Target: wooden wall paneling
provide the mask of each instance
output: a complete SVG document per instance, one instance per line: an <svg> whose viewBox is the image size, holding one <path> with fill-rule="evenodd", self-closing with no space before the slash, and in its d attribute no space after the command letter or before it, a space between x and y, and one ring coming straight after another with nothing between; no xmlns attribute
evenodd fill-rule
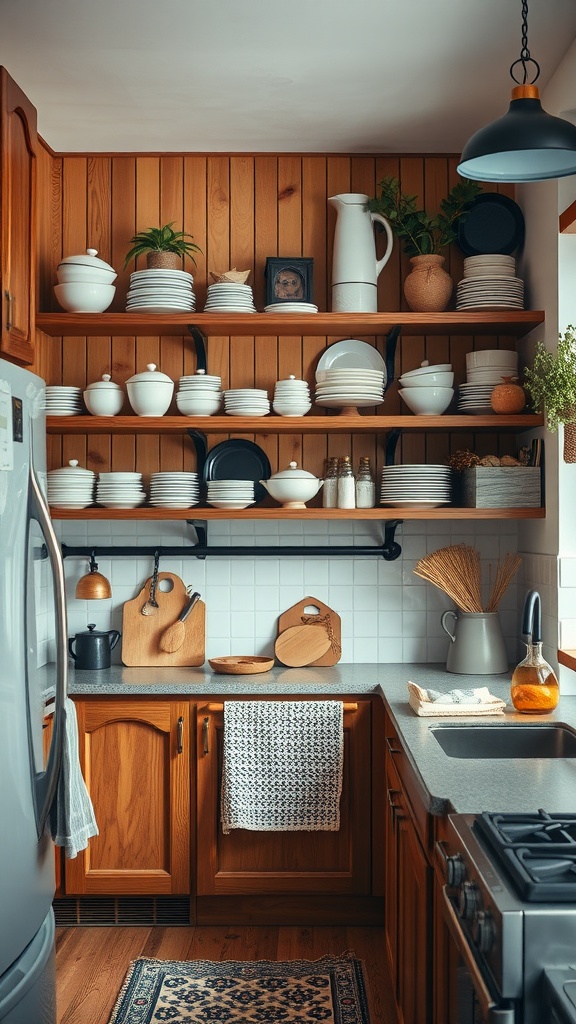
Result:
<svg viewBox="0 0 576 1024"><path fill-rule="evenodd" d="M184 230L193 235L194 240L200 247L202 251L195 254L196 266L193 270L196 310L203 310L206 298L207 202L207 158L203 156L185 156L183 162L183 194ZM192 339L188 337L183 339L183 372L187 375L195 373L197 369L196 353ZM194 448L188 437L184 437L183 450L183 469L187 471L196 471L196 458ZM208 372L217 372L210 359L208 363ZM210 341L206 355L211 356Z"/></svg>
<svg viewBox="0 0 576 1024"><path fill-rule="evenodd" d="M424 208L431 214L437 213L443 200L451 187L448 162L445 156L425 157L424 168ZM449 439L446 433L432 432L424 437L425 442L426 462L433 464L443 464L449 454ZM430 363L442 363L451 362L451 341L447 335L432 335L425 338L426 356ZM450 262L447 250L442 253L445 257L445 269L450 274ZM454 305L454 297L451 298L450 307ZM455 294L455 283L452 288Z"/></svg>
<svg viewBox="0 0 576 1024"><path fill-rule="evenodd" d="M63 197L62 212L62 257L84 252L88 246L87 233L87 160L83 157L72 157L65 160L63 167L62 192ZM86 349L85 340L80 337L62 339L62 378L59 383L66 385L82 386L86 379Z"/></svg>
<svg viewBox="0 0 576 1024"><path fill-rule="evenodd" d="M137 157L136 162L136 231L160 225L160 159L156 157ZM158 435L136 436L135 447L135 470L142 473L147 485L150 473L160 470L159 445ZM136 337L136 353L135 368L138 373L145 371L148 363L155 363L161 371L159 337ZM136 262L136 268L132 265L130 269L145 269L146 260L141 258Z"/></svg>
<svg viewBox="0 0 576 1024"><path fill-rule="evenodd" d="M111 213L113 230L110 262L116 271L116 293L112 309L124 310L133 264L124 269L124 259L130 247L130 240L136 232L136 158L131 156L118 156L113 158L111 172ZM136 338L118 336L111 339L110 373L114 382L124 386L127 379L136 372ZM111 435L111 471L134 471L136 460L136 435ZM126 393L122 413L129 414L131 409Z"/></svg>
<svg viewBox="0 0 576 1024"><path fill-rule="evenodd" d="M112 239L111 158L95 156L88 158L86 187L87 197L87 231L88 247L96 249L100 258L111 264L112 252ZM88 337L86 343L86 384L99 380L103 373L111 373L111 339L104 337ZM111 435L87 434L87 451L88 467L95 472L105 472L110 470L111 444Z"/></svg>
<svg viewBox="0 0 576 1024"><path fill-rule="evenodd" d="M400 185L404 193L417 195L423 206L425 201L424 190L424 161L422 157L401 157L400 164ZM418 367L426 355L426 339L422 336L402 337L400 368L401 372ZM402 436L398 447L396 461L406 463L425 463L425 440L422 435L409 433ZM410 271L411 267L408 257L402 252L400 267L402 283ZM402 403L401 414L412 415ZM408 309L407 304L403 296L401 309Z"/></svg>
<svg viewBox="0 0 576 1024"><path fill-rule="evenodd" d="M230 158L229 177L229 261L212 268L217 274L235 267L239 270L253 269L255 232L254 225L254 158L239 156ZM230 360L232 387L262 388L267 386L257 378L255 362L255 345L253 336L236 336L230 338Z"/></svg>
<svg viewBox="0 0 576 1024"><path fill-rule="evenodd" d="M401 243L394 237L394 246L389 259L378 279L378 310L383 311L396 311L402 308L402 283L403 279L401 267L402 259ZM398 157L377 157L375 161L375 186L373 195L380 195L379 183L387 176L400 177L400 162ZM381 258L384 254L387 240L384 230L380 231L376 227L376 247L377 257Z"/></svg>
<svg viewBox="0 0 576 1024"><path fill-rule="evenodd" d="M374 157L370 156L354 156L351 161L351 191L370 196L376 195L376 167ZM354 472L358 469L360 457L369 456L373 472L377 463L377 439L375 435L361 433L351 436L351 453ZM362 336L362 340L375 347L383 354L384 348L384 339L370 336ZM381 407L374 407L366 411L376 415Z"/></svg>
<svg viewBox="0 0 576 1024"><path fill-rule="evenodd" d="M351 192L351 161L349 156L328 156L327 161L327 197ZM327 434L327 457L339 457L352 454L352 443L351 434ZM328 309L331 310L331 292L334 233L337 215L333 207L329 204L327 221L328 229L328 267L327 284L329 296L329 302ZM327 346L334 342L342 339L337 336L331 336L325 339ZM321 407L314 406L312 412L326 411ZM326 413L328 422L332 413L328 410Z"/></svg>
<svg viewBox="0 0 576 1024"><path fill-rule="evenodd" d="M265 303L265 278L264 274L266 257L278 255L278 221L277 217L278 195L278 161L276 156L263 155L255 157L254 176L254 263L253 286L254 302L258 310L263 310ZM262 382L261 386L268 388L272 400L274 383L281 377L278 367L278 350L283 341L273 336L264 336L255 338L255 350L254 354L256 379ZM271 434L259 434L256 440L267 454L274 472L278 466L278 435Z"/></svg>
<svg viewBox="0 0 576 1024"><path fill-rule="evenodd" d="M160 159L160 224L173 223L175 230L184 230L184 191L183 160L182 156L167 156ZM179 379L183 372L184 358L184 342L182 337L170 336L161 336L160 341L160 361L159 368L175 382L175 393L178 387ZM159 441L160 459L160 468L165 471L181 471L183 467L183 455L184 439L181 434L160 435ZM182 264L182 269L191 274L194 270L194 264L186 257ZM178 414L174 396L168 413Z"/></svg>
<svg viewBox="0 0 576 1024"><path fill-rule="evenodd" d="M230 160L228 156L215 155L208 158L206 184L207 218L206 265L207 271L230 267ZM234 351L227 336L208 338L208 371L221 376L223 389L234 387L235 371L236 367L232 365ZM223 440L221 436L208 434L208 449Z"/></svg>
<svg viewBox="0 0 576 1024"><path fill-rule="evenodd" d="M325 157L302 157L302 222L303 254L314 258L314 300L321 310L329 309L329 288L327 276L328 233L327 172L327 162ZM327 456L327 444L325 436L304 434L302 438L302 461L304 468L323 478L325 460ZM325 338L307 336L302 339L302 377L307 380L314 398L315 370L319 357L326 344ZM322 505L322 490L316 500L317 505Z"/></svg>
<svg viewBox="0 0 576 1024"><path fill-rule="evenodd" d="M278 253L280 257L303 256L308 257L309 253L303 251L303 207L302 184L302 161L300 156L279 156L278 163ZM278 373L281 379L293 374L300 378L302 374L302 338L298 336L284 336L279 340ZM278 470L284 470L293 459L302 465L302 435L281 435L278 439Z"/></svg>

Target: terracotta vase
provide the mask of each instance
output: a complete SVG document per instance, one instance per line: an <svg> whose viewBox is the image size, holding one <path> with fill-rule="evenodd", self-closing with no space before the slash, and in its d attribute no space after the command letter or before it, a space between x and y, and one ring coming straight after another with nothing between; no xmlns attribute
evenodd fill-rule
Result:
<svg viewBox="0 0 576 1024"><path fill-rule="evenodd" d="M451 277L443 268L444 257L437 254L412 256L410 262L413 268L404 283L404 293L410 310L416 312L439 312L445 310L452 294L453 284Z"/></svg>
<svg viewBox="0 0 576 1024"><path fill-rule="evenodd" d="M151 251L147 253L146 260L148 269L171 269L182 270L182 257L176 253L165 251Z"/></svg>

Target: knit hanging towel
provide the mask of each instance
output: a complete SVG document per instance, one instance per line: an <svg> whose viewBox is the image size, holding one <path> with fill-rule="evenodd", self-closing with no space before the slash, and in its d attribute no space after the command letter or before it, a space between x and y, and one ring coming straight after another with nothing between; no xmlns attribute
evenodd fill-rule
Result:
<svg viewBox="0 0 576 1024"><path fill-rule="evenodd" d="M338 831L340 826L340 802L343 768L343 706L341 701L228 701L224 703L224 734L221 797L221 824L225 834L236 828L258 831Z"/></svg>

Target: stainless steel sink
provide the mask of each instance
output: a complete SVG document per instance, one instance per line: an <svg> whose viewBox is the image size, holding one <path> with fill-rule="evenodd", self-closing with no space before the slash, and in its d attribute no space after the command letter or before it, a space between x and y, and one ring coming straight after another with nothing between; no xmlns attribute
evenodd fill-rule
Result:
<svg viewBox="0 0 576 1024"><path fill-rule="evenodd" d="M463 726L453 725L433 726L429 729L448 757L464 759L576 758L576 732L561 724L535 725L485 725Z"/></svg>

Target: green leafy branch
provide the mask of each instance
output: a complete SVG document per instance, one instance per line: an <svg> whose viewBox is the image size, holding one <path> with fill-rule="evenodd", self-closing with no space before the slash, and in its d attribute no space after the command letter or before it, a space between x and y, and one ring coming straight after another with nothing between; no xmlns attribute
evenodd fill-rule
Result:
<svg viewBox="0 0 576 1024"><path fill-rule="evenodd" d="M388 220L393 231L403 244L404 251L408 256L436 254L456 239L459 221L465 216L468 208L480 191L479 186L473 181L458 182L440 204L440 211L432 218L425 210L418 208L416 195L403 194L398 179L389 175L379 183L380 195L367 201L366 209L380 214Z"/></svg>
<svg viewBox="0 0 576 1024"><path fill-rule="evenodd" d="M526 368L524 375L524 382L533 404L534 411L545 413L548 428L553 432L557 430L559 424L573 422L576 418L576 334L574 326L569 325L564 334L560 334L556 352L548 351L541 340L537 344L532 368Z"/></svg>

